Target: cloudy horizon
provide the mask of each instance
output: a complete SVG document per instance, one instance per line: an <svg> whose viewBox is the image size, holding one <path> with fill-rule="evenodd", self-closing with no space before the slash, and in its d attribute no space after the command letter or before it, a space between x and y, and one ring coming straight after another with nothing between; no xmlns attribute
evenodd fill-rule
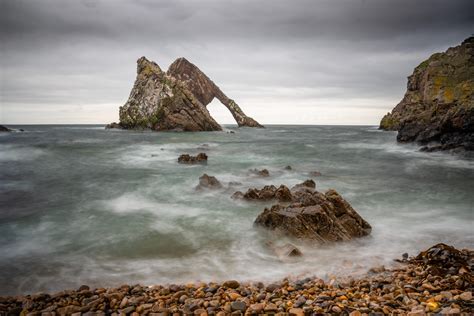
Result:
<svg viewBox="0 0 474 316"><path fill-rule="evenodd" d="M385 0L321 1L300 0L296 1L220 1L214 0L194 1L107 1L93 0L71 1L47 0L41 1L7 0L1 2L1 95L0 124L61 124L88 123L103 124L118 120L118 107L126 102L135 78L137 58L144 56L156 62L165 70L176 58L183 56L195 64L248 114L263 124L318 124L377 125L383 115L400 101L406 89L406 79L417 65L432 54L457 45L472 34L474 27L474 2L466 0L442 1L389 1ZM235 123L225 107L214 100L208 107L212 115L222 124Z"/></svg>

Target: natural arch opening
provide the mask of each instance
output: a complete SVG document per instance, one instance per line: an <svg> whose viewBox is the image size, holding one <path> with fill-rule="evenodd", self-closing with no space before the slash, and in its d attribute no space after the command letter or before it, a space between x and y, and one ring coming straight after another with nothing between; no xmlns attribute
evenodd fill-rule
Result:
<svg viewBox="0 0 474 316"><path fill-rule="evenodd" d="M236 125L236 122L230 111L216 98L214 98L213 101L206 106L211 115L219 124L223 125L233 124L231 125Z"/></svg>

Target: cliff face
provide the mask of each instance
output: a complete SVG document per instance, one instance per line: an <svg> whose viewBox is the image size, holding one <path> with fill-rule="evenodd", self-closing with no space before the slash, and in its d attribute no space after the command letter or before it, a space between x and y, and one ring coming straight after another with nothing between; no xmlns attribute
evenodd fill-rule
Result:
<svg viewBox="0 0 474 316"><path fill-rule="evenodd" d="M263 127L258 122L245 115L235 102L230 99L198 68L182 57L174 62L166 73L155 63L142 56L137 62L137 76L128 100L124 106L120 107L119 114L120 120L119 124L113 123L107 126L129 129L150 129L159 131L168 130L199 131L215 131L222 130L221 126L214 120L206 108L215 96L231 111L239 126Z"/></svg>
<svg viewBox="0 0 474 316"><path fill-rule="evenodd" d="M443 53L436 53L416 67L412 75L408 77L407 91L401 101L391 112L384 116L380 123L381 129L398 131L397 140L401 142L417 142L421 144L437 143L433 146L424 148L428 150L446 150L460 147L469 150L474 150L474 37L470 37L460 45L449 49Z"/></svg>

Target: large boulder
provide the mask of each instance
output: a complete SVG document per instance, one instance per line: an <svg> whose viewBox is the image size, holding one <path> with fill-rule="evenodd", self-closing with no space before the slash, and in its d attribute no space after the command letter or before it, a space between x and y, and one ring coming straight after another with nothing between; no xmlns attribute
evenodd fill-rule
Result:
<svg viewBox="0 0 474 316"><path fill-rule="evenodd" d="M468 150L474 150L474 37L470 37L458 46L450 48L445 53L436 53L416 67L412 75L408 77L407 91L399 104L389 113L383 117L380 123L380 129L398 131L397 140L401 142L417 142L421 144L435 143L432 148L424 148L428 151L461 148Z"/></svg>
<svg viewBox="0 0 474 316"><path fill-rule="evenodd" d="M292 188L291 193L293 203L284 205L280 203L264 210L256 219L254 225L271 230L281 234L301 239L313 240L321 243L339 241L346 241L355 238L369 235L371 231L371 227L351 206L348 202L344 199L334 190L330 190L323 194L314 189L313 182L308 181Z"/></svg>

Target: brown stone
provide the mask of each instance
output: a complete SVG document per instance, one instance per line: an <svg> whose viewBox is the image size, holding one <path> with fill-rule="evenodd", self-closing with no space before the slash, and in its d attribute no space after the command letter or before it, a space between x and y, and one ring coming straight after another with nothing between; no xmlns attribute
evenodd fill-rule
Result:
<svg viewBox="0 0 474 316"><path fill-rule="evenodd" d="M194 164L199 163L203 164L207 163L208 157L205 153L199 153L198 155L194 156L192 156L188 154L183 154L178 157L178 163L185 164Z"/></svg>
<svg viewBox="0 0 474 316"><path fill-rule="evenodd" d="M259 215L255 221L255 225L290 236L303 239L308 239L320 242L344 241L357 237L362 237L370 234L371 227L335 190L329 190L322 197L319 194L314 204L305 206L298 202L285 206L278 204L266 209Z"/></svg>
<svg viewBox="0 0 474 316"><path fill-rule="evenodd" d="M196 188L197 190L210 189L217 189L222 188L222 184L218 181L216 177L207 175L208 174L203 174L199 179L199 183L197 187Z"/></svg>

